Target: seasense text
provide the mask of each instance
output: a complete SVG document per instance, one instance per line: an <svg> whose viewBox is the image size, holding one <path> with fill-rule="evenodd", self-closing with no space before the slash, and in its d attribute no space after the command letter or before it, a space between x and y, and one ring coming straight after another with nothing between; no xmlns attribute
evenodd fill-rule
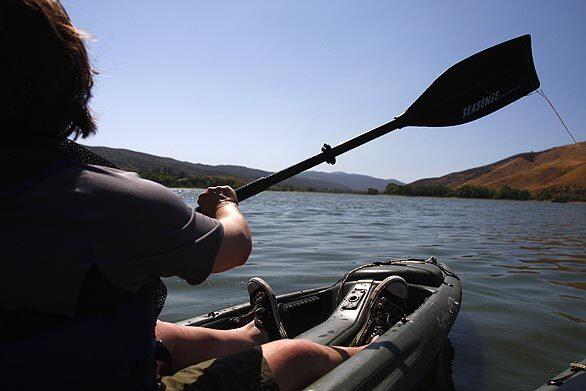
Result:
<svg viewBox="0 0 586 391"><path fill-rule="evenodd" d="M498 100L500 96L500 90L493 93L464 108L463 111L462 118L464 118L491 104Z"/></svg>

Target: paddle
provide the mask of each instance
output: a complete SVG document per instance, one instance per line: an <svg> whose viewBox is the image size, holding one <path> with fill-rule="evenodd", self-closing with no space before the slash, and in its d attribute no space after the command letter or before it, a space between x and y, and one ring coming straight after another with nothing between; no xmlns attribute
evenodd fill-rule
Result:
<svg viewBox="0 0 586 391"><path fill-rule="evenodd" d="M515 101L537 89L540 85L533 62L530 35L524 35L502 43L482 51L456 64L440 75L402 115L387 123L331 148L327 143L322 148L322 152L290 167L266 177L262 177L235 190L240 202L265 190L271 186L325 162L335 164L335 157L395 130L408 126L442 127L463 124L485 116Z"/></svg>

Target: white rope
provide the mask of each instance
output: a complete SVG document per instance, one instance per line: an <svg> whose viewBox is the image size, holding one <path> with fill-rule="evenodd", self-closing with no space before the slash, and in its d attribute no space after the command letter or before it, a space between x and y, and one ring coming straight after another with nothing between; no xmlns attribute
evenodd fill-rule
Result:
<svg viewBox="0 0 586 391"><path fill-rule="evenodd" d="M579 145L577 141L568 128L560 115L556 109L548 98L545 94L542 89L539 89L535 91L535 92L542 96L547 102L554 112L564 127L567 132L570 136L574 142L577 148L579 149Z"/></svg>

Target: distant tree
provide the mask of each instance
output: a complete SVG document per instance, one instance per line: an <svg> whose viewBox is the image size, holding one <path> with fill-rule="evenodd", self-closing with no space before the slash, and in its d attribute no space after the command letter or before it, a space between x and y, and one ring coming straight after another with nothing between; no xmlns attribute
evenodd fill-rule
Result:
<svg viewBox="0 0 586 391"><path fill-rule="evenodd" d="M451 189L446 186L441 185L429 184L414 184L400 185L392 183L386 186L384 193L394 195L422 196L446 197L451 195Z"/></svg>
<svg viewBox="0 0 586 391"><path fill-rule="evenodd" d="M374 188L368 188L367 190L367 194L370 195L378 195L379 193L378 189Z"/></svg>
<svg viewBox="0 0 586 391"><path fill-rule="evenodd" d="M421 196L444 197L451 195L451 190L447 186L432 184L418 184L416 185L408 185L404 186L406 191L408 195Z"/></svg>
<svg viewBox="0 0 586 391"><path fill-rule="evenodd" d="M469 185L465 185L458 188L453 191L453 195L456 197L467 198L481 198L485 199L490 198L494 198L495 192L492 190L485 187L479 186Z"/></svg>
<svg viewBox="0 0 586 391"><path fill-rule="evenodd" d="M511 187L507 186L502 186L496 191L495 195L495 199L510 199L512 195L513 190Z"/></svg>
<svg viewBox="0 0 586 391"><path fill-rule="evenodd" d="M524 189L519 191L519 200L528 200L532 198L531 195L531 193L527 190Z"/></svg>
<svg viewBox="0 0 586 391"><path fill-rule="evenodd" d="M495 194L493 198L500 199L523 200L527 200L531 198L531 194L526 190L521 190L513 188L505 185L498 189Z"/></svg>
<svg viewBox="0 0 586 391"><path fill-rule="evenodd" d="M535 193L535 198L541 201L547 200L556 202L579 201L586 202L586 188L570 185L572 186L561 186L551 187L544 189L540 190L536 195Z"/></svg>
<svg viewBox="0 0 586 391"><path fill-rule="evenodd" d="M403 187L395 183L389 183L385 188L384 192L385 194L396 195L400 195L401 187Z"/></svg>

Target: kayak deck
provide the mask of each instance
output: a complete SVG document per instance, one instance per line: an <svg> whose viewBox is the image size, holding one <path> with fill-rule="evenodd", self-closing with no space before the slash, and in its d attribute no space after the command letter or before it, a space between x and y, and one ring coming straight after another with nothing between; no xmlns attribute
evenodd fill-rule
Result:
<svg viewBox="0 0 586 391"><path fill-rule="evenodd" d="M391 275L398 275L404 278L409 285L405 316L367 348L343 363L307 388L323 390L386 389L409 389L416 385L433 361L446 339L459 311L461 300L461 286L458 277L440 264L433 257L427 260L410 259L375 262L352 270L334 285L281 295L277 297L279 311L288 334L292 338L301 338L327 345L348 345L365 320L364 306L369 295L379 282ZM249 309L249 304L242 304L178 322L183 325L228 329L236 327L232 319L246 313Z"/></svg>

